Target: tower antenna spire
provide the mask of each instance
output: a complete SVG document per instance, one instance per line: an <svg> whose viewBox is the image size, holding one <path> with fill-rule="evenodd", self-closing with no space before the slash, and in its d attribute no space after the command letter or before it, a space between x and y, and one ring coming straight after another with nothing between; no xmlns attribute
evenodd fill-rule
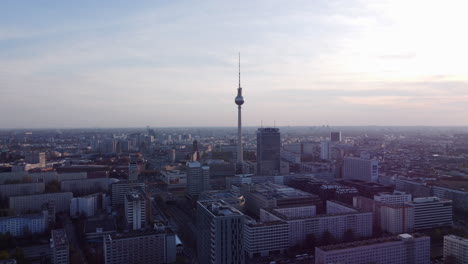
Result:
<svg viewBox="0 0 468 264"><path fill-rule="evenodd" d="M238 55L239 57L239 63L238 61L239 65L238 68L239 66L239 88L241 88L241 79L240 64L240 51Z"/></svg>

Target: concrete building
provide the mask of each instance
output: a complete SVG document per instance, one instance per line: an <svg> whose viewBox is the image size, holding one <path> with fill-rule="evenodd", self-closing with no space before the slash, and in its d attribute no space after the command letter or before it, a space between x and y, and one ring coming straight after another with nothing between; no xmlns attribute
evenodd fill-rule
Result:
<svg viewBox="0 0 468 264"><path fill-rule="evenodd" d="M330 134L330 138L331 142L341 142L342 138L342 136L341 131L333 132L333 130Z"/></svg>
<svg viewBox="0 0 468 264"><path fill-rule="evenodd" d="M333 263L348 264L364 264L368 263L391 264L430 264L430 238L426 236L404 234L388 237L357 241L349 243L330 245L328 246L316 247L315 252L315 264L329 264Z"/></svg>
<svg viewBox="0 0 468 264"><path fill-rule="evenodd" d="M413 198L423 197L427 197L431 196L431 187L426 185L424 182L415 181L413 180L399 179L395 179L395 184L396 190L405 192L406 193L412 194Z"/></svg>
<svg viewBox="0 0 468 264"><path fill-rule="evenodd" d="M47 230L48 224L48 211L42 211L42 212L35 214L20 215L16 216L0 217L0 233L5 234L9 232L12 236L16 237L20 237L26 235L26 233L35 234L39 234L43 233Z"/></svg>
<svg viewBox="0 0 468 264"><path fill-rule="evenodd" d="M271 183L272 182L265 182L260 184L244 185L241 191L245 198L246 202L246 209L250 212L258 216L259 216L261 208L284 208L300 206L309 206L314 205L318 207L321 207L322 202L318 196L283 185Z"/></svg>
<svg viewBox="0 0 468 264"><path fill-rule="evenodd" d="M187 162L187 194L194 199L198 199L198 197L202 192L210 190L210 166L202 166L200 162L196 161L194 162Z"/></svg>
<svg viewBox="0 0 468 264"><path fill-rule="evenodd" d="M258 128L257 135L257 175L264 175L268 176L280 174L280 162L281 140L279 128Z"/></svg>
<svg viewBox="0 0 468 264"><path fill-rule="evenodd" d="M43 152L31 152L25 154L25 162L29 164L39 164L40 167L43 168L46 166L46 160L45 153Z"/></svg>
<svg viewBox="0 0 468 264"><path fill-rule="evenodd" d="M71 199L70 206L70 216L74 217L78 217L82 215L89 217L94 216L98 208L98 204L100 200L99 194L92 194L94 195L90 195L82 197L76 197Z"/></svg>
<svg viewBox="0 0 468 264"><path fill-rule="evenodd" d="M353 157L344 157L343 174L343 178L348 179L355 179L359 180L377 182L378 176L378 160Z"/></svg>
<svg viewBox="0 0 468 264"><path fill-rule="evenodd" d="M65 230L63 229L55 229L57 230L52 230L50 244L52 252L52 263L55 264L68 264L69 262L69 241Z"/></svg>
<svg viewBox="0 0 468 264"><path fill-rule="evenodd" d="M61 191L66 192L72 192L76 195L86 195L99 192L105 192L109 191L111 184L118 182L120 180L113 178L94 178L90 179L85 179L65 180L61 182Z"/></svg>
<svg viewBox="0 0 468 264"><path fill-rule="evenodd" d="M133 230L143 229L146 225L146 210L148 206L146 201L145 194L141 190L135 189L128 192L125 196L124 211L125 209L125 219L128 227L129 227Z"/></svg>
<svg viewBox="0 0 468 264"><path fill-rule="evenodd" d="M243 241L244 215L239 211L221 200L206 200L197 202L197 241L198 257L199 263L210 264L241 264L245 263L244 254Z"/></svg>
<svg viewBox="0 0 468 264"><path fill-rule="evenodd" d="M432 189L432 194L437 197L452 200L453 205L454 209L463 211L468 212L468 191L437 186L433 186Z"/></svg>
<svg viewBox="0 0 468 264"><path fill-rule="evenodd" d="M128 179L131 180L137 180L138 178L139 173L138 168L138 160L136 156L134 155L130 155L130 158L128 168Z"/></svg>
<svg viewBox="0 0 468 264"><path fill-rule="evenodd" d="M444 240L443 244L444 248L443 252L446 263L457 264L464 264L468 263L468 239L467 239L453 235L444 236Z"/></svg>
<svg viewBox="0 0 468 264"><path fill-rule="evenodd" d="M28 195L43 193L45 190L45 184L42 182L36 182L32 183L28 183L8 184L1 184L0 187L0 197L7 198L11 196L15 196Z"/></svg>
<svg viewBox="0 0 468 264"><path fill-rule="evenodd" d="M73 193L69 192L61 192L59 193L50 193L31 195L9 197L9 208L14 210L18 213L22 213L28 211L40 211L43 205L48 203L52 201L55 203L55 212L69 212L70 206L70 202L73 197Z"/></svg>
<svg viewBox="0 0 468 264"><path fill-rule="evenodd" d="M416 198L411 202L405 204L414 208L414 226L415 230L429 229L434 228L446 226L452 226L453 222L452 216L453 216L452 204L452 200L441 199L437 197L427 197L423 198Z"/></svg>
<svg viewBox="0 0 468 264"><path fill-rule="evenodd" d="M289 232L288 224L284 221L258 222L246 216L243 235L244 237L244 244L243 242L244 249L249 258L264 257L277 254L282 254L289 247L288 230Z"/></svg>
<svg viewBox="0 0 468 264"><path fill-rule="evenodd" d="M162 171L161 174L161 178L167 185L168 190L180 189L184 189L187 188L187 173L176 170L170 170L168 171Z"/></svg>
<svg viewBox="0 0 468 264"><path fill-rule="evenodd" d="M336 239L342 239L347 230L352 230L355 236L360 237L368 237L372 235L372 212L362 212L339 203L328 201L326 205L333 207L330 211L334 214L330 214L301 217L303 216L286 215L275 209L260 209L260 222L279 221L284 221L288 223L289 232L289 245L293 246L304 242L307 235L311 234L320 239L326 231L330 232Z"/></svg>
<svg viewBox="0 0 468 264"><path fill-rule="evenodd" d="M397 191L392 192L394 193L380 193L376 195L374 195L374 200L380 202L387 204L397 205L401 205L407 202L411 202L412 198L411 194L407 194L403 192Z"/></svg>
<svg viewBox="0 0 468 264"><path fill-rule="evenodd" d="M322 141L320 145L320 159L325 160L331 160L331 142L329 141Z"/></svg>
<svg viewBox="0 0 468 264"><path fill-rule="evenodd" d="M139 230L123 233L117 233L104 236L104 254L105 264L129 264L152 263L157 264L170 263L174 263L176 258L175 254L176 250L175 235L170 229L166 228L162 229Z"/></svg>
<svg viewBox="0 0 468 264"><path fill-rule="evenodd" d="M141 182L119 181L120 182L116 182L111 185L111 204L113 208L119 207L124 205L125 196L131 189L136 188L145 188L145 183Z"/></svg>
<svg viewBox="0 0 468 264"><path fill-rule="evenodd" d="M381 230L388 233L395 234L399 234L414 231L414 207L404 204L390 204L373 200L371 199L360 196L355 196L357 197L353 197L353 207L366 211L372 211L373 215L374 225Z"/></svg>

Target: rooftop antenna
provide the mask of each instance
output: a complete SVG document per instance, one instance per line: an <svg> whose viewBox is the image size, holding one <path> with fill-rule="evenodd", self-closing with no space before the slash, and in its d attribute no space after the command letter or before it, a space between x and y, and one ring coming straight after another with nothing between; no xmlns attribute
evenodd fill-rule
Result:
<svg viewBox="0 0 468 264"><path fill-rule="evenodd" d="M240 51L238 57L239 55L239 88L241 88L241 80L240 65Z"/></svg>
<svg viewBox="0 0 468 264"><path fill-rule="evenodd" d="M263 128L263 120L261 120L261 128Z"/></svg>
<svg viewBox="0 0 468 264"><path fill-rule="evenodd" d="M276 128L276 120L274 120L274 128Z"/></svg>

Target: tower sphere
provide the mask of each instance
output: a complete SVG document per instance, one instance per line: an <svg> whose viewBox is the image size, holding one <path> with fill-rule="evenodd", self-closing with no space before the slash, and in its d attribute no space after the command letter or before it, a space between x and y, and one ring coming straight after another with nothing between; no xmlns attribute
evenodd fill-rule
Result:
<svg viewBox="0 0 468 264"><path fill-rule="evenodd" d="M239 95L237 97L236 95L235 102L238 106L239 104L239 106L244 104L244 101L243 96Z"/></svg>

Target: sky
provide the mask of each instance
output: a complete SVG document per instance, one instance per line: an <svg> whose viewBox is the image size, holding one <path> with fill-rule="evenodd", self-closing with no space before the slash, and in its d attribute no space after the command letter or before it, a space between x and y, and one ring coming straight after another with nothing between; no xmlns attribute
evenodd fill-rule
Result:
<svg viewBox="0 0 468 264"><path fill-rule="evenodd" d="M238 53L241 53L241 79L245 103L243 107L243 125L248 126L263 126L328 125L417 125L440 126L447 125L468 126L468 21L466 1L397 0L383 1L332 0L314 1L276 0L254 1L116 1L87 1L3 0L0 6L0 128L128 127L205 126L237 126L237 110L234 102L238 83Z"/></svg>

